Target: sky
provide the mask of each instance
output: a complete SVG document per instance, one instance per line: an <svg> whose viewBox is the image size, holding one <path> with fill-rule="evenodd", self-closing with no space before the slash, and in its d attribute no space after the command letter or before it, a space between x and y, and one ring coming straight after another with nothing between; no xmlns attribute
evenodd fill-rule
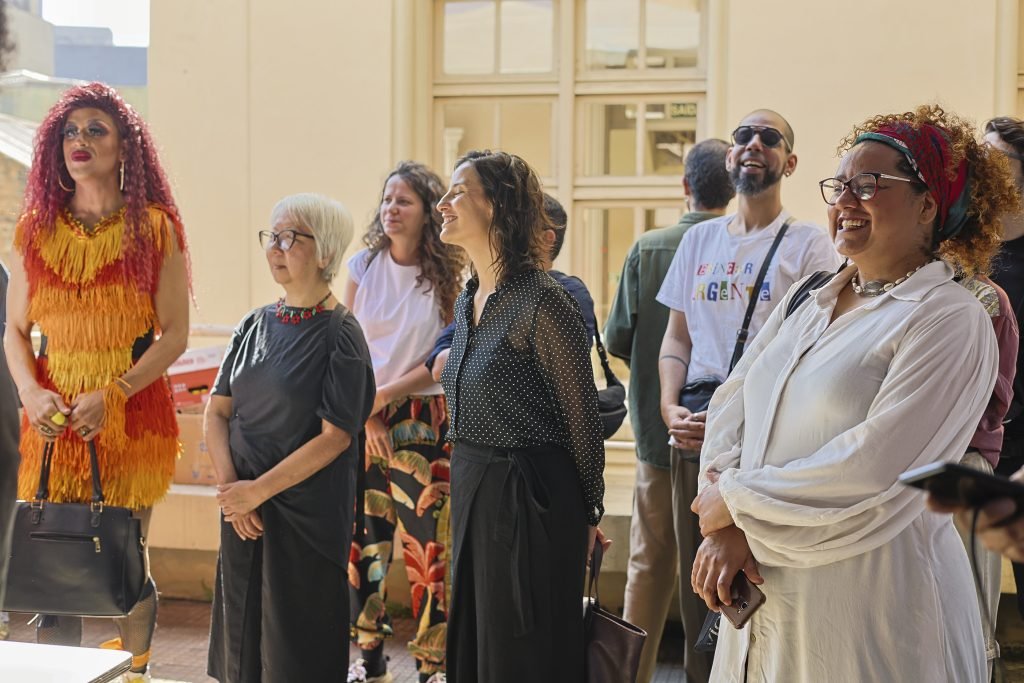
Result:
<svg viewBox="0 0 1024 683"><path fill-rule="evenodd" d="M45 20L55 25L108 27L113 31L113 44L123 46L149 46L149 10L150 0L42 0L42 15Z"/></svg>

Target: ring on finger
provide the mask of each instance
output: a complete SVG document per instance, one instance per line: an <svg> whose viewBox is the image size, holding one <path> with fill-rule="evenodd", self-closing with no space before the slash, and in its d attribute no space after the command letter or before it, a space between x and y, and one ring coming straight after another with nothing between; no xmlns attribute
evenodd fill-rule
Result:
<svg viewBox="0 0 1024 683"><path fill-rule="evenodd" d="M56 433L54 429L44 424L39 426L38 429L43 435L48 436L55 436Z"/></svg>
<svg viewBox="0 0 1024 683"><path fill-rule="evenodd" d="M83 425L78 431L79 435L84 437L88 435L91 430L89 427L84 427Z"/></svg>

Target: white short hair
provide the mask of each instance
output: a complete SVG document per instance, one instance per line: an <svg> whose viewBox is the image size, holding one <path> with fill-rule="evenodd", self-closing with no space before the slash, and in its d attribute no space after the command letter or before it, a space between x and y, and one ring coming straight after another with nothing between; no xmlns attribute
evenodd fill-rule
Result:
<svg viewBox="0 0 1024 683"><path fill-rule="evenodd" d="M344 254L352 239L354 230L352 216L346 207L340 202L325 196L313 193L300 193L287 196L278 201L271 212L271 221L272 225L284 219L292 220L311 230L315 238L317 260L327 259L321 274L325 281L331 282L337 273Z"/></svg>

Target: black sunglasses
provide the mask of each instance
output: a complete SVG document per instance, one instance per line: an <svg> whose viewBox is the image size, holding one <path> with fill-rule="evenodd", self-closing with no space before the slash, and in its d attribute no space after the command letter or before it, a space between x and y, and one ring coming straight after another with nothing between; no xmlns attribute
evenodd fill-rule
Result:
<svg viewBox="0 0 1024 683"><path fill-rule="evenodd" d="M739 145L747 145L752 141L755 135L759 136L762 144L770 148L775 148L781 143L785 143L787 148L789 148L789 142L781 132L775 128L762 126L743 125L736 128L731 135L733 143Z"/></svg>

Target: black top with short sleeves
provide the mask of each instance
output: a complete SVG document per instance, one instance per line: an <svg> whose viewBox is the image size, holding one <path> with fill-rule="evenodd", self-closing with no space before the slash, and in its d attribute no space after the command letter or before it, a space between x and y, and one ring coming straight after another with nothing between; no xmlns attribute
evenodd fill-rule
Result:
<svg viewBox="0 0 1024 683"><path fill-rule="evenodd" d="M586 330L579 306L560 284L542 271L532 269L508 277L487 300L478 326L473 324L473 300L479 284L476 277L471 278L455 303L456 323L454 338L442 379L451 415L448 439L455 442L462 440L482 445L512 449L554 444L565 448L575 461L589 523L595 526L603 514L604 479L604 444Z"/></svg>
<svg viewBox="0 0 1024 683"><path fill-rule="evenodd" d="M276 319L274 304L253 310L239 323L227 348L212 394L232 398L232 414L229 420L229 444L232 461L240 479L257 479L322 432L323 419L347 433L352 439L347 449L321 470L274 496L264 504L274 505L306 541L344 567L348 556L341 551L350 535L355 487L355 465L359 458L359 436L371 410L376 390L370 354L361 328L353 315L327 311L294 325Z"/></svg>

